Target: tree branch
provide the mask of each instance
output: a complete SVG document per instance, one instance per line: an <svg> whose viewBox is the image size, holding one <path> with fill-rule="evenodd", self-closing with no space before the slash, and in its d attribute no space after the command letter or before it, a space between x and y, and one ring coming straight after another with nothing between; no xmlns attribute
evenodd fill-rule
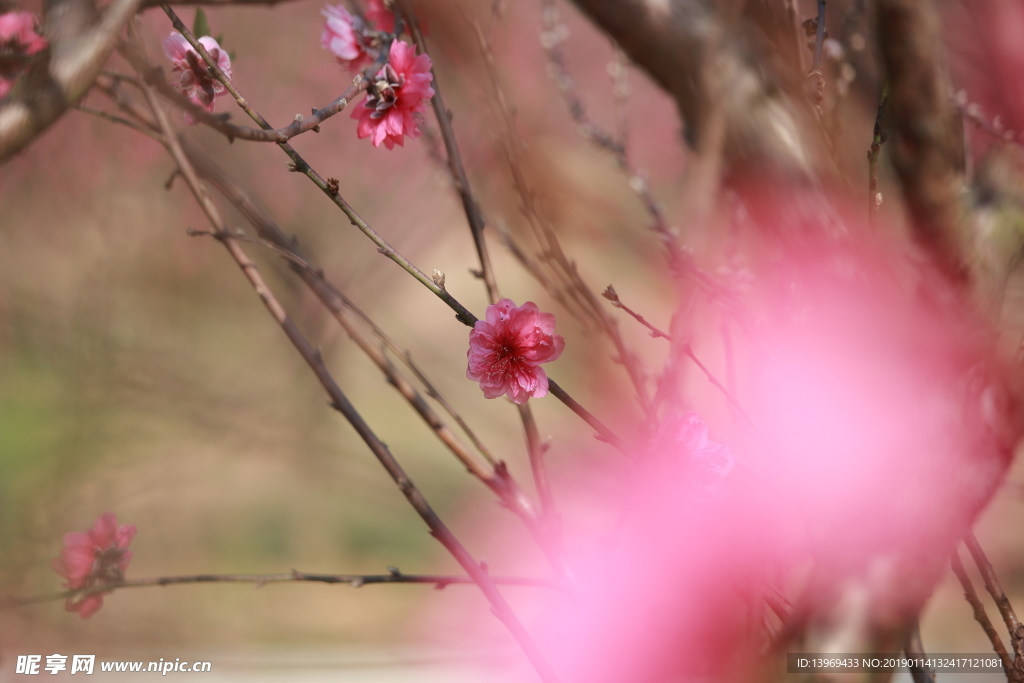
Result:
<svg viewBox="0 0 1024 683"><path fill-rule="evenodd" d="M356 575L350 574L319 574L303 572L296 570L286 573L256 574L202 574L133 579L127 579L121 582L22 598L12 598L0 599L0 610L91 595L111 592L122 589L205 583L238 583L255 584L258 588L268 584L281 583L311 582L330 584L347 584L356 589L366 585L391 584L433 584L438 591L450 585L464 585L475 584L470 576L444 575L408 575L393 567L388 567L389 574ZM523 577L496 577L491 579L494 584L499 585L549 588L561 591L562 586L549 580Z"/></svg>
<svg viewBox="0 0 1024 683"><path fill-rule="evenodd" d="M22 149L57 120L70 107L78 103L91 87L117 42L120 32L141 6L142 0L113 0L99 24L85 30L75 26L69 36L60 29L61 15L53 20L58 27L52 33L48 64L44 61L40 62L25 76L21 86L0 101L0 164Z"/></svg>

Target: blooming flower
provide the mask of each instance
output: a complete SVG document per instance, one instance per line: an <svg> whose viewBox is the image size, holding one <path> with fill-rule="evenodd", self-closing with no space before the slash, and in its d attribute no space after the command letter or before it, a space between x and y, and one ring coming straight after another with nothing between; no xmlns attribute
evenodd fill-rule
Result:
<svg viewBox="0 0 1024 683"><path fill-rule="evenodd" d="M35 31L35 18L30 12L16 12L0 14L0 97L5 96L11 88L15 79L24 71L24 66L17 59L3 60L3 56L10 55L16 57L28 56L36 53L47 47L48 42Z"/></svg>
<svg viewBox="0 0 1024 683"><path fill-rule="evenodd" d="M558 359L564 348L564 338L554 333L555 315L541 312L533 302L527 302L519 308L508 298L487 307L486 319L477 321L470 335L467 378L479 382L486 398L496 398L505 394L516 404L523 404L531 397L544 397L548 391L548 379L540 364Z"/></svg>
<svg viewBox="0 0 1024 683"><path fill-rule="evenodd" d="M74 532L65 534L61 555L53 561L52 567L58 574L66 579L65 587L70 590L84 589L119 582L124 579L124 572L133 555L127 548L137 531L135 525L118 525L114 514L109 512L100 516L88 532ZM78 612L83 619L91 617L102 606L104 593L94 593L78 599L70 598L66 601L66 610L73 612Z"/></svg>
<svg viewBox="0 0 1024 683"><path fill-rule="evenodd" d="M335 6L328 5L321 12L326 18L321 38L322 46L336 57L339 62L347 64L352 70L356 70L374 60L367 52L368 39L367 28L359 17L353 15L341 5Z"/></svg>
<svg viewBox="0 0 1024 683"><path fill-rule="evenodd" d="M225 94L226 90L223 84L211 76L205 63L196 50L178 32L172 32L163 42L164 53L173 62L172 71L181 74L174 86L194 103L212 114L214 110L214 97ZM230 58L227 52L220 47L216 39L205 35L198 40L207 50L229 80L232 75ZM184 117L190 125L196 122L187 112Z"/></svg>
<svg viewBox="0 0 1024 683"><path fill-rule="evenodd" d="M368 97L354 108L352 118L358 120L357 133L359 138L370 138L376 148L382 143L390 150L396 145L403 146L403 136L416 137L420 134L416 116L422 112L434 92L430 85L433 78L431 71L432 63L428 55L417 55L415 47L406 43L395 41L391 47L388 62L368 88Z"/></svg>

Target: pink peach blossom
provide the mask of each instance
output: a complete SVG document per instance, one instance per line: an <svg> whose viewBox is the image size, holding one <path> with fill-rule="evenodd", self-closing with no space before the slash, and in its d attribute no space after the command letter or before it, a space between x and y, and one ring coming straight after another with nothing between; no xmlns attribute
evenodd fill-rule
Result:
<svg viewBox="0 0 1024 683"><path fill-rule="evenodd" d="M496 398L504 394L517 404L523 404L531 397L543 398L548 392L548 379L540 364L558 359L564 348L564 338L554 333L555 315L541 312L533 302L527 302L519 308L508 298L487 307L486 319L477 321L470 335L467 378L479 382L486 398Z"/></svg>
<svg viewBox="0 0 1024 683"><path fill-rule="evenodd" d="M353 109L352 118L358 120L357 133L359 138L370 138L376 148L382 143L390 150L396 144L403 146L404 136L416 137L420 134L417 119L434 93L430 85L433 79L431 71L432 63L428 55L417 55L415 47L406 43L395 41L391 47L388 64L378 73L374 82L369 85L367 98Z"/></svg>
<svg viewBox="0 0 1024 683"><path fill-rule="evenodd" d="M205 63L196 50L178 32L172 32L163 42L164 53L173 63L171 70L180 75L174 87L196 104L212 114L214 110L214 98L227 92L223 84L211 76ZM216 61L219 67L230 80L232 74L231 60L227 52L220 47L216 39L205 35L198 40ZM195 123L195 119L186 113L185 118L189 124Z"/></svg>
<svg viewBox="0 0 1024 683"><path fill-rule="evenodd" d="M367 41L366 28L364 22L359 17L355 16L342 6L334 6L328 5L321 12L327 18L321 37L321 43L323 47L334 55L340 63L347 64L351 70L357 70L372 61L366 50Z"/></svg>
<svg viewBox="0 0 1024 683"><path fill-rule="evenodd" d="M35 31L35 17L30 12L8 12L0 16L0 52L12 54L18 56L26 56L34 54L46 48L49 43ZM0 97L5 96L13 86L13 82L24 70L24 66L13 59L10 66L0 65Z"/></svg>
<svg viewBox="0 0 1024 683"><path fill-rule="evenodd" d="M65 535L61 555L52 562L53 570L66 579L65 586L70 591L121 582L133 554L127 548L137 531L135 525L118 525L114 514L109 512L100 516L88 532L72 532ZM66 610L73 612L78 612L83 619L92 616L102 606L104 593L96 593L78 599L70 598L66 601Z"/></svg>

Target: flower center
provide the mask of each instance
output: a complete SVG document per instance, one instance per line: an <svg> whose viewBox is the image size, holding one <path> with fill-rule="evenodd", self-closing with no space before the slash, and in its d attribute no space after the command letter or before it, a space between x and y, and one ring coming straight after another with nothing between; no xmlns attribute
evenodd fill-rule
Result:
<svg viewBox="0 0 1024 683"><path fill-rule="evenodd" d="M397 103L398 90L404 82L404 77L399 75L389 63L378 74L377 80L368 87L368 97L365 104L368 109L372 110L370 115L372 119L380 119Z"/></svg>

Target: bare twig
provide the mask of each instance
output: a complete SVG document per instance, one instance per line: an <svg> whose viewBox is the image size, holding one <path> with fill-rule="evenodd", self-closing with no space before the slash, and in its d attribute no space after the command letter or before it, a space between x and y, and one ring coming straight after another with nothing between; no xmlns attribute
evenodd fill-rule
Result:
<svg viewBox="0 0 1024 683"><path fill-rule="evenodd" d="M682 344L682 352L696 364L710 382L718 389L749 424L753 424L733 395L696 356L689 342ZM654 338L664 338L672 342L672 337L651 324L641 315L622 303L613 287L610 284L602 294L613 306L624 311L649 330Z"/></svg>
<svg viewBox="0 0 1024 683"><path fill-rule="evenodd" d="M162 135L145 126L125 118L94 108L79 104L74 107L76 110L125 126L163 143L164 139Z"/></svg>
<svg viewBox="0 0 1024 683"><path fill-rule="evenodd" d="M867 155L868 161L868 210L869 224L872 229L876 228L877 211L881 204L881 198L878 192L877 171L881 148L888 138L888 133L884 125L885 110L888 96L888 79L885 79L879 99L873 131L873 138Z"/></svg>
<svg viewBox="0 0 1024 683"><path fill-rule="evenodd" d="M556 507L544 461L544 455L548 449L547 444L542 442L532 411L527 402L517 406L524 429L533 478L541 504L544 519L550 527L556 543L558 543L560 536Z"/></svg>
<svg viewBox="0 0 1024 683"><path fill-rule="evenodd" d="M926 659L927 655L923 647L920 632L919 623L915 621L907 640L904 650L909 659L915 661L922 661ZM910 672L914 683L935 683L935 673L932 669L922 665L913 664L910 668Z"/></svg>
<svg viewBox="0 0 1024 683"><path fill-rule="evenodd" d="M966 599L973 609L974 617L982 627L993 646L995 653L1001 658L1005 672L1011 672L1013 662L1002 640L988 616L958 555L958 551L954 550L951 559L951 568L961 584Z"/></svg>
<svg viewBox="0 0 1024 683"><path fill-rule="evenodd" d="M994 568L988 559L973 533L969 532L964 538L964 542L980 572L987 590L995 602L1010 634L1012 640L1016 640L1018 631L1021 627L1021 623L1017 617L1005 592L1002 588L996 576Z"/></svg>
<svg viewBox="0 0 1024 683"><path fill-rule="evenodd" d="M98 585L90 588L71 590L21 598L0 598L0 610L111 592L122 589L205 583L233 583L256 584L257 588L268 584L283 583L309 582L331 584L346 584L356 588L368 585L391 584L432 584L438 591L450 585L466 585L475 583L470 576L404 574L396 568L388 567L389 573L364 575L346 574L322 574L303 572L296 570L285 573L255 574L202 574L133 579L127 579L122 582ZM561 591L562 586L549 580L524 577L508 577L494 576L492 582L497 585L550 588Z"/></svg>
<svg viewBox="0 0 1024 683"><path fill-rule="evenodd" d="M283 143L303 133L310 131L319 132L321 123L344 110L351 101L360 93L365 90L370 80L362 73L356 75L348 89L342 95L320 109L313 109L309 117L297 116L295 121L288 126L277 129L260 129L229 123L224 114L212 114L194 103L171 86L161 68L140 68L140 74L144 80L198 121L225 135L229 141L240 139L257 142ZM144 63L129 45L120 51L137 69Z"/></svg>
<svg viewBox="0 0 1024 683"><path fill-rule="evenodd" d="M603 297L610 301L613 306L626 312L638 322L649 330L653 338L663 338L667 340L671 340L671 336L660 330L651 324L641 315L622 303L613 286L609 285L602 293Z"/></svg>
<svg viewBox="0 0 1024 683"><path fill-rule="evenodd" d="M630 188L637 194L652 220L651 228L660 235L669 231L661 205L652 194L649 184L629 160L627 144L627 123L625 115L625 104L628 94L626 57L623 51L615 44L614 100L618 135L614 137L590 119L568 71L566 58L562 47L568 30L561 23L555 0L542 0L544 29L541 41L546 52L554 79L580 134L595 146L612 154L618 167L627 177Z"/></svg>
<svg viewBox="0 0 1024 683"><path fill-rule="evenodd" d="M432 70L434 95L431 99L431 105L435 115L447 155L447 163L461 201L472 235L480 267L480 274L485 284L490 302L495 303L501 298L498 289L484 235L485 223L469 182L451 123L451 113L445 106L436 72ZM414 13L410 10L405 0L398 0L398 5L419 51L424 54L428 54L427 45Z"/></svg>

